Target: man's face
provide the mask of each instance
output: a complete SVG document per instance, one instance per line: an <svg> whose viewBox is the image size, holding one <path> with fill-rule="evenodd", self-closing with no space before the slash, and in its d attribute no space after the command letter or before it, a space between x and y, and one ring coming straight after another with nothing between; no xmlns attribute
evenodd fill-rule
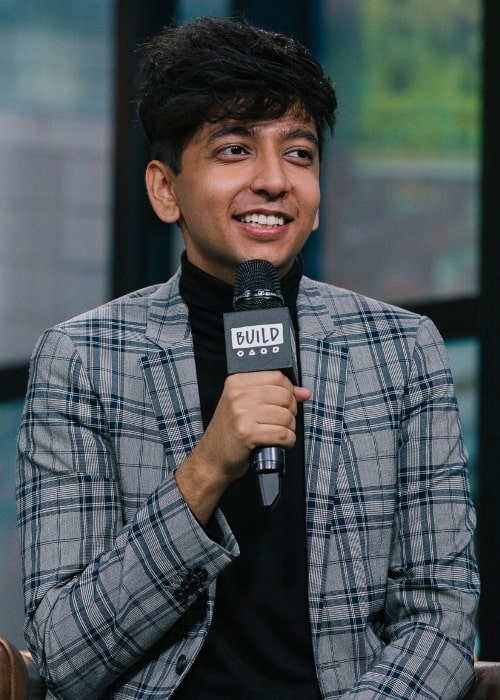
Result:
<svg viewBox="0 0 500 700"><path fill-rule="evenodd" d="M313 229L317 227L320 196L317 133L313 121L289 113L280 119L250 123L230 120L206 124L198 130L183 151L181 172L176 175L164 164L154 161L148 166L147 178L149 194L156 212L165 221L179 220L189 261L204 271L232 284L239 263L252 259L266 259L277 268L279 276L285 275ZM157 206L151 189L156 185L156 192L168 197L169 203L166 209Z"/></svg>

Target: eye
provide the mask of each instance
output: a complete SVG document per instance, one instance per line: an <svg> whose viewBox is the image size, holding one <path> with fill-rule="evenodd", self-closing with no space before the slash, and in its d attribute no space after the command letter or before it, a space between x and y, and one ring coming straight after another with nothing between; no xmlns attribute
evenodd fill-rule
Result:
<svg viewBox="0 0 500 700"><path fill-rule="evenodd" d="M314 161L315 153L311 149L303 147L297 147L287 151L286 156L293 159L307 163L311 163Z"/></svg>
<svg viewBox="0 0 500 700"><path fill-rule="evenodd" d="M247 151L244 147L238 144L231 144L218 150L218 155L223 156L238 156L245 155Z"/></svg>

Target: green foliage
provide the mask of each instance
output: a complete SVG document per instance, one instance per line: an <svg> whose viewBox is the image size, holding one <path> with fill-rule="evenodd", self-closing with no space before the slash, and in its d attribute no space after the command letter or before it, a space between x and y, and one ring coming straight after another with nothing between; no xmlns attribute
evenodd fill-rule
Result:
<svg viewBox="0 0 500 700"><path fill-rule="evenodd" d="M480 100L480 0L361 0L357 6L360 31L358 47L362 64L363 83L357 106L357 129L360 149L366 154L383 151L385 155L392 153L402 156L445 156L472 157L477 153L479 134Z"/></svg>

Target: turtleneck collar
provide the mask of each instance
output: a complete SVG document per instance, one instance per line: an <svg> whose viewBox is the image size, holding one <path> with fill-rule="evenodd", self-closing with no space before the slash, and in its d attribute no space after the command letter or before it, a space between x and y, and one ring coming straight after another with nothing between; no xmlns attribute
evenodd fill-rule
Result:
<svg viewBox="0 0 500 700"><path fill-rule="evenodd" d="M222 314L233 310L233 286L218 279L190 263L184 250L181 259L180 293L188 307L191 315L200 313L204 316L209 315L218 327L222 328ZM293 318L295 314L296 304L299 286L303 271L302 259L297 257L291 269L284 278L280 280L285 304L290 310Z"/></svg>

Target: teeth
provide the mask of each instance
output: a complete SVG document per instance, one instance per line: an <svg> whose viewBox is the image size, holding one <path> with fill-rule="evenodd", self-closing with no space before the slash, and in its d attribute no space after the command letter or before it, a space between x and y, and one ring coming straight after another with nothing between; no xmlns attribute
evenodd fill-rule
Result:
<svg viewBox="0 0 500 700"><path fill-rule="evenodd" d="M262 215L264 214L250 213L241 218L243 222L253 224L257 224L261 226L280 226L285 224L284 217L272 215L270 216Z"/></svg>

